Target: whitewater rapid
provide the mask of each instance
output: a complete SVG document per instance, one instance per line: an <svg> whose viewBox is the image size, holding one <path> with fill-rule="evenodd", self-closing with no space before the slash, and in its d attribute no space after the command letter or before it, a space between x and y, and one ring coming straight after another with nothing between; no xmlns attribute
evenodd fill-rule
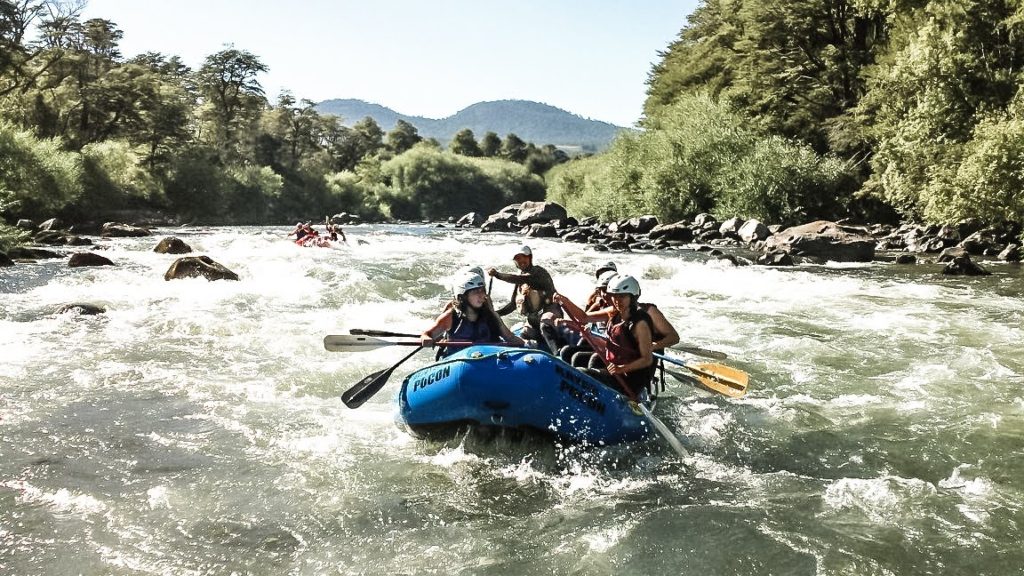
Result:
<svg viewBox="0 0 1024 576"><path fill-rule="evenodd" d="M300 248L285 239L285 227L160 229L156 238L96 240L114 267L68 269L64 259L0 268L0 574L566 574L953 574L1011 574L1021 565L1024 411L1022 333L1024 278L1017 266L988 262L993 277L943 277L938 265L899 266L882 263L785 268L737 267L692 250L604 254L584 245L530 238L536 262L550 270L559 290L579 302L589 292L596 266L610 259L641 280L644 300L658 303L686 343L728 353L726 363L751 374L751 390L743 400L724 400L674 383L657 412L693 454L685 463L655 439L643 444L599 450L544 442L458 438L446 443L416 440L395 427L393 397L404 374L432 360L426 352L403 365L382 392L356 411L345 408L338 396L363 376L397 362L402 350L326 353L321 338L358 328L420 333L443 308L453 273L470 264L513 271L511 258L524 238L429 226L358 226L345 229L350 244L328 249ZM162 279L174 257L151 251L163 235L175 235L240 275L240 282ZM55 314L60 304L90 302L106 308L102 315ZM511 285L495 282L491 294L499 305L509 297Z"/></svg>

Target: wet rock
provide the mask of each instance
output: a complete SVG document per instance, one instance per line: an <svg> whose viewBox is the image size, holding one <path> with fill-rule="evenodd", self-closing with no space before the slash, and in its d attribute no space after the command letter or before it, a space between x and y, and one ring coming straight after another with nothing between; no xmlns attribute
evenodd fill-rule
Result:
<svg viewBox="0 0 1024 576"><path fill-rule="evenodd" d="M15 227L20 229L32 231L36 230L35 224L32 220L26 219L19 219L15 225Z"/></svg>
<svg viewBox="0 0 1024 576"><path fill-rule="evenodd" d="M515 216L505 213L500 212L491 216L480 226L480 232L506 232L517 228L516 224Z"/></svg>
<svg viewBox="0 0 1024 576"><path fill-rule="evenodd" d="M779 267L790 266L794 266L795 262L791 255L788 252L776 251L761 255L757 258L756 263L758 265Z"/></svg>
<svg viewBox="0 0 1024 576"><path fill-rule="evenodd" d="M101 306L89 303L68 303L60 306L56 311L57 314L74 313L81 315L96 315L105 313L106 309Z"/></svg>
<svg viewBox="0 0 1024 576"><path fill-rule="evenodd" d="M13 247L8 252L8 256L13 259L21 259L30 260L63 258L62 254L53 251L39 248L23 247Z"/></svg>
<svg viewBox="0 0 1024 576"><path fill-rule="evenodd" d="M41 230L33 236L33 242L40 244L53 246L66 244L66 240L64 232L57 230Z"/></svg>
<svg viewBox="0 0 1024 576"><path fill-rule="evenodd" d="M960 275L973 276L990 275L991 273L972 261L968 255L964 255L956 257L944 267L942 273L948 275Z"/></svg>
<svg viewBox="0 0 1024 576"><path fill-rule="evenodd" d="M94 252L78 252L71 255L68 263L68 267L110 266L115 264L109 259Z"/></svg>
<svg viewBox="0 0 1024 576"><path fill-rule="evenodd" d="M14 260L9 257L6 253L0 252L0 267L7 267L12 266L15 264Z"/></svg>
<svg viewBox="0 0 1024 576"><path fill-rule="evenodd" d="M648 234L649 239L654 240L663 239L668 241L687 242L692 242L694 238L693 230L686 223L680 222L669 224L660 224L651 229Z"/></svg>
<svg viewBox="0 0 1024 576"><path fill-rule="evenodd" d="M64 223L58 218L50 218L39 225L38 229L41 231L54 231L59 230L65 228Z"/></svg>
<svg viewBox="0 0 1024 576"><path fill-rule="evenodd" d="M1019 262L1022 260L1021 247L1022 246L1012 243L1007 245L1005 249L998 254L998 259L1008 262Z"/></svg>
<svg viewBox="0 0 1024 576"><path fill-rule="evenodd" d="M830 221L817 221L811 223L789 228L768 238L765 243L765 249L770 252L779 251L816 257L831 261L846 262L850 261L867 262L873 260L875 249L875 241L871 236L856 228L844 227Z"/></svg>
<svg viewBox="0 0 1024 576"><path fill-rule="evenodd" d="M203 277L210 281L225 279L226 280L239 280L237 274L206 256L186 257L177 259L170 267L164 275L165 280Z"/></svg>
<svg viewBox="0 0 1024 576"><path fill-rule="evenodd" d="M897 264L901 264L905 265L912 264L916 264L917 260L916 256L912 254L901 254L896 257L895 262Z"/></svg>
<svg viewBox="0 0 1024 576"><path fill-rule="evenodd" d="M551 224L538 224L531 224L527 229L524 230L525 235L529 237L544 238L553 238L558 236L556 228Z"/></svg>
<svg viewBox="0 0 1024 576"><path fill-rule="evenodd" d="M614 230L616 231L635 234L646 234L653 230L659 223L657 217L652 215L645 215L640 217L632 218L616 223Z"/></svg>
<svg viewBox="0 0 1024 576"><path fill-rule="evenodd" d="M154 252L166 254L183 254L192 252L192 249L189 245L179 238L171 236L161 239L154 249Z"/></svg>
<svg viewBox="0 0 1024 576"><path fill-rule="evenodd" d="M126 224L113 222L108 222L102 225L100 236L105 237L139 237L150 236L151 232L147 229Z"/></svg>
<svg viewBox="0 0 1024 576"><path fill-rule="evenodd" d="M477 212L470 212L458 219L454 224L458 227L470 227L477 228L485 222L484 216Z"/></svg>
<svg viewBox="0 0 1024 576"><path fill-rule="evenodd" d="M563 219L568 217L566 209L557 203L551 202L539 202L527 201L520 204L516 219L518 224L524 226L539 223L548 223L554 220Z"/></svg>

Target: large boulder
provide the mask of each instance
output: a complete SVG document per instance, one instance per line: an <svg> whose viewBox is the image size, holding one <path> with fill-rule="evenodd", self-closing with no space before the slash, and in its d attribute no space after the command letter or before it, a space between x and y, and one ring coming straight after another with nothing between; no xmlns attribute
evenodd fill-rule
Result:
<svg viewBox="0 0 1024 576"><path fill-rule="evenodd" d="M614 224L614 229L610 227L610 231L614 231L635 234L647 234L659 224L658 217L651 215L643 215L643 216L631 218Z"/></svg>
<svg viewBox="0 0 1024 576"><path fill-rule="evenodd" d="M516 220L514 215L503 212L490 215L480 228L480 232L506 232L516 228Z"/></svg>
<svg viewBox="0 0 1024 576"><path fill-rule="evenodd" d="M15 263L6 253L0 252L0 267L6 267L13 266Z"/></svg>
<svg viewBox="0 0 1024 576"><path fill-rule="evenodd" d="M945 266L942 273L948 275L960 275L975 276L990 275L991 273L972 261L970 257L966 255L961 255L956 257Z"/></svg>
<svg viewBox="0 0 1024 576"><path fill-rule="evenodd" d="M226 280L239 280L237 274L206 256L197 256L195 257L183 257L176 260L167 271L164 276L165 280L203 277L210 281L225 279Z"/></svg>
<svg viewBox="0 0 1024 576"><path fill-rule="evenodd" d="M113 222L108 222L102 225L100 236L105 237L139 237L150 236L151 232L147 229L126 224Z"/></svg>
<svg viewBox="0 0 1024 576"><path fill-rule="evenodd" d="M749 244L767 239L771 234L768 228L763 223L756 219L750 219L743 223L738 231L738 235L741 240Z"/></svg>
<svg viewBox="0 0 1024 576"><path fill-rule="evenodd" d="M734 217L729 219L728 219L720 224L718 229L722 237L727 238L739 238L739 231L743 225L744 221L738 217Z"/></svg>
<svg viewBox="0 0 1024 576"><path fill-rule="evenodd" d="M521 204L515 219L520 225L525 226L537 223L548 223L555 220L564 219L568 217L566 209L557 203L549 202L538 202L526 201Z"/></svg>
<svg viewBox="0 0 1024 576"><path fill-rule="evenodd" d="M478 227L482 225L485 220L481 214L477 212L471 212L466 214L456 221L455 224L458 227Z"/></svg>
<svg viewBox="0 0 1024 576"><path fill-rule="evenodd" d="M7 254L10 258L15 259L33 260L44 259L50 259L63 258L60 253L45 249L20 246L10 248Z"/></svg>
<svg viewBox="0 0 1024 576"><path fill-rule="evenodd" d="M46 220L39 225L38 229L42 231L50 231L59 230L64 228L64 223L58 218L51 218Z"/></svg>
<svg viewBox="0 0 1024 576"><path fill-rule="evenodd" d="M71 255L68 264L69 267L111 266L115 264L111 260L94 252L78 252Z"/></svg>
<svg viewBox="0 0 1024 576"><path fill-rule="evenodd" d="M693 231L687 223L683 222L678 222L670 224L660 224L654 227L648 234L648 238L652 240L663 239L668 241L687 242L692 242L694 237Z"/></svg>
<svg viewBox="0 0 1024 576"><path fill-rule="evenodd" d="M166 254L183 254L192 252L192 249L189 245L179 238L171 236L161 239L154 249L154 252Z"/></svg>
<svg viewBox="0 0 1024 576"><path fill-rule="evenodd" d="M805 255L838 262L864 262L873 260L876 245L875 240L860 229L844 227L834 222L826 221L818 221L789 228L773 235L765 241L765 252L781 251L796 255Z"/></svg>

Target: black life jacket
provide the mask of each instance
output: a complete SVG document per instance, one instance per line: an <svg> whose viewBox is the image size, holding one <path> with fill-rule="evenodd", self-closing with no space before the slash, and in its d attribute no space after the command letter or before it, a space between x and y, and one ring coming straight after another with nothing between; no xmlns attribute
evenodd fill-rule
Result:
<svg viewBox="0 0 1024 576"><path fill-rule="evenodd" d="M455 306L452 310L452 327L446 334L446 339L461 342L488 343L499 342L501 335L501 330L495 315L483 310L479 313L476 321L470 321L460 308ZM462 348L451 348L445 347L438 350L438 357L444 357Z"/></svg>

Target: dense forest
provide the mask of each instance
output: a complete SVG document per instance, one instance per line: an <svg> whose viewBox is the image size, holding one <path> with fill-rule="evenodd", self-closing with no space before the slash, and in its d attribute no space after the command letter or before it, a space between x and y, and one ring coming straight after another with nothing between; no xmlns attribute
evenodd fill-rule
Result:
<svg viewBox="0 0 1024 576"><path fill-rule="evenodd" d="M151 53L125 58L117 47L122 34L113 21L80 19L74 6L58 0L0 0L0 211L6 219L59 217L78 222L149 211L187 221L211 223L282 223L316 215L349 212L370 219L439 219L545 197L563 204L576 216L595 215L608 220L647 213L672 222L703 212L789 224L819 218L954 224L967 219L1018 228L1024 214L1024 40L1024 3L1007 0L703 0L649 73L645 110L637 131L623 132L605 153L570 160L551 145L538 147L512 134L459 132L444 149L403 121L386 133L370 118L349 126L285 92L270 102L256 78L267 69L257 55L229 46L190 70L177 56ZM12 242L16 231L5 223L0 230L0 244Z"/></svg>
<svg viewBox="0 0 1024 576"><path fill-rule="evenodd" d="M676 220L701 211L790 223L821 217L955 224L969 219L1019 229L1024 208L1024 2L1005 0L704 0L650 73L642 133L622 135L606 154L557 167L549 177L549 197L567 204L571 211L596 214L609 219L645 212Z"/></svg>
<svg viewBox="0 0 1024 576"><path fill-rule="evenodd" d="M510 203L544 198L545 186L541 174L569 157L551 145L537 146L512 134L459 132L445 150L434 140L422 138L411 124L402 121L386 133L369 117L346 127L338 117L316 113L315 103L284 93L269 101L257 79L267 68L257 55L230 46L207 57L198 69L190 69L176 56L149 52L126 59L117 47L123 34L113 21L79 18L81 4L52 0L0 0L0 212L6 221L0 229L0 249L22 238L10 224L19 219L61 218L66 222L96 222L108 219L154 217L176 221L233 224L281 223L344 212L368 219L440 219L473 211L490 212Z"/></svg>

